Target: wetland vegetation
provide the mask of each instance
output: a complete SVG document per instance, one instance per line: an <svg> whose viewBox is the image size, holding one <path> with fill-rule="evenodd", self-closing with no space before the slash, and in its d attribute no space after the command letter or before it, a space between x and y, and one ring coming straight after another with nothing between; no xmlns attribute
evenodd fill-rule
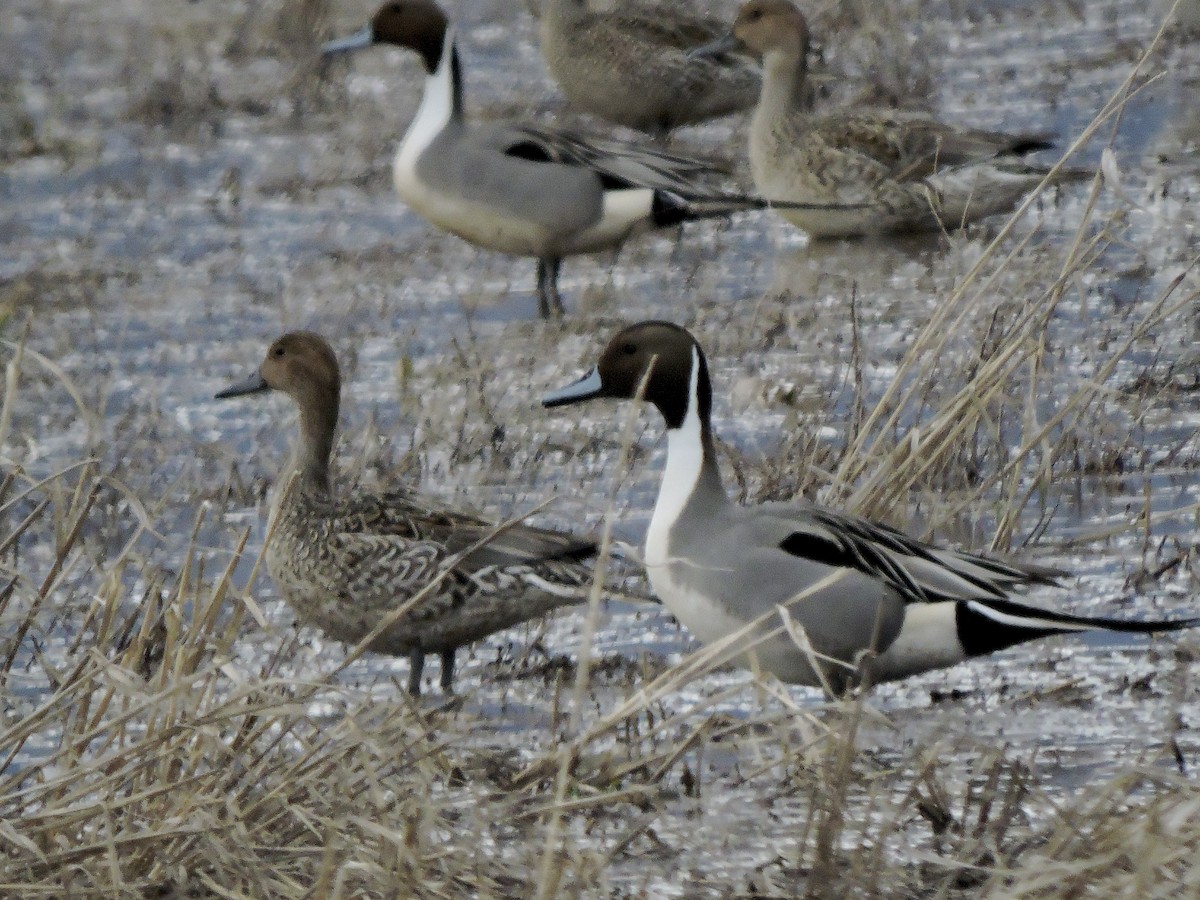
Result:
<svg viewBox="0 0 1200 900"><path fill-rule="evenodd" d="M1035 590L1029 600L1087 614L1188 615L1197 609L1200 427L1197 363L1200 52L1180 34L1158 35L1164 12L1125 0L1054 4L907 0L812 7L835 100L864 96L983 126L1051 129L1066 147L1089 132L1072 163L1106 170L1092 184L1038 195L1012 219L925 241L809 244L785 222L740 216L572 264L562 282L570 313L562 323L537 322L530 267L434 232L400 206L388 186L391 153L418 100L419 63L388 52L335 71L318 60L319 40L359 24L370 10L324 2L71 4L10 0L0 38L0 673L0 893L11 897L1196 896L1200 889L1200 638L1049 640L839 701L723 665L718 648L699 648L651 603L630 561L612 560L608 587L627 597L495 635L463 656L456 699L413 702L403 690L407 663L341 646L295 624L260 567L265 497L292 430L282 400L233 409L210 396L246 370L284 327L313 327L333 341L346 374L336 477L344 484L408 483L458 506L613 536L636 560L664 451L650 413L599 405L568 417L543 414L537 398L583 369L619 322L673 318L702 337L718 384L715 410L726 476L744 500L811 496L962 547L1003 552L1075 571L1065 590ZM476 113L566 114L536 52L535 24L521 5L490 0L458 9ZM734 159L738 119L676 137Z"/></svg>

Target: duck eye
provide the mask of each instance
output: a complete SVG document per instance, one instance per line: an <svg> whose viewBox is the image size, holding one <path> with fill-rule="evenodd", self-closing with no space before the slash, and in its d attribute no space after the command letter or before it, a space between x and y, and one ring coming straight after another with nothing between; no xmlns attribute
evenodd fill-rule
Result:
<svg viewBox="0 0 1200 900"><path fill-rule="evenodd" d="M637 352L637 348L635 344L631 343L625 343L621 349L624 354L628 355L632 355Z"/></svg>
<svg viewBox="0 0 1200 900"><path fill-rule="evenodd" d="M272 356L276 358L281 358L285 355L285 351L283 347L275 347L272 352Z"/></svg>

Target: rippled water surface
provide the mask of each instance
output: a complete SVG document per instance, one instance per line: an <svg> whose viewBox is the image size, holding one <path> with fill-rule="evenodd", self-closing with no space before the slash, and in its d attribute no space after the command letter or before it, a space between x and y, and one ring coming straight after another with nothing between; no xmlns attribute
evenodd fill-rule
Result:
<svg viewBox="0 0 1200 900"><path fill-rule="evenodd" d="M308 31L272 4L7 2L0 49L0 360L28 341L12 386L2 465L35 482L87 457L154 512L139 552L177 566L203 505L199 536L211 567L224 565L242 527L262 542L262 495L286 453L293 419L282 398L216 403L211 395L255 366L269 340L286 327L316 328L333 340L346 368L339 458L347 480L409 480L431 494L506 516L557 495L540 520L582 530L598 528L614 478L620 415L607 404L543 414L538 396L582 372L615 326L643 318L669 318L693 328L710 352L728 481L749 497L826 483L790 467L801 431L836 455L859 407L881 397L906 349L1004 223L923 241L811 244L783 221L747 215L636 241L617 254L567 261L561 286L571 313L562 325L536 321L532 263L478 250L424 225L390 192L390 152L417 105L421 71L414 58L388 48L323 66ZM1200 49L1172 37L1147 63L1121 119L1102 126L1074 163L1096 167L1103 146L1112 146L1121 184L1100 184L1091 213L1087 186L1048 193L1019 222L1007 246L1036 230L944 352L945 384L956 382L985 342L989 324L1054 279L1085 215L1087 236L1108 229L1108 248L1071 282L1046 329L1032 414L1047 421L1063 398L1087 381L1176 277L1178 296L1197 291ZM1080 437L1075 473L1057 476L1026 505L1013 545L1024 555L1077 572L1064 591L1038 590L1031 601L1091 613L1151 616L1196 612L1197 348L1194 303L1131 346ZM1161 760L1173 740L1188 768L1200 765L1196 637L1048 641L874 691L870 701L892 724L867 730L862 743L881 763L938 734L967 767L981 744L1004 744L1034 767L1049 798L1132 762ZM1145 5L1119 0L1083 4L895 3L907 45L866 54L867 38L821 7L828 65L867 77L867 89L970 125L1052 132L1069 145L1128 76L1159 23ZM535 23L519 3L460 4L471 113L566 116L536 52ZM492 660L523 653L534 627L490 638L463 660L460 686L481 741L516 747L549 717L542 680L498 680ZM612 603L595 644L604 657L670 662L693 646L659 607ZM953 476L898 503L893 521L980 548L992 539L999 494L953 514ZM648 520L663 454L657 421L642 415L632 469L616 488L617 537L636 545ZM81 563L53 599L36 652L65 655L97 575ZM710 820L757 835L786 828L786 810L765 819L721 784L735 758L711 754ZM132 507L115 496L84 534L88 559L115 553L138 527ZM264 577L250 591L271 617L267 634L248 633L236 657L246 667L290 635L292 618ZM48 522L0 557L0 572L36 585L54 557ZM740 159L744 118L678 134L674 149ZM367 657L344 675L388 702L407 667L402 661ZM49 686L28 649L12 672L9 695L34 705ZM583 616L570 613L551 622L541 640L552 653L573 653ZM332 668L343 649L305 631L296 668ZM697 681L674 699L680 708L751 677L733 670ZM332 9L329 33L356 27L369 11L362 5ZM719 707L736 718L762 702L750 687ZM658 832L665 842L706 839L680 820ZM598 707L628 690L622 674L599 685ZM721 858L731 872L763 862L749 851ZM36 492L3 512L13 526L30 511ZM1020 418L996 422L1002 441L1020 439ZM817 693L794 689L796 704L817 704Z"/></svg>

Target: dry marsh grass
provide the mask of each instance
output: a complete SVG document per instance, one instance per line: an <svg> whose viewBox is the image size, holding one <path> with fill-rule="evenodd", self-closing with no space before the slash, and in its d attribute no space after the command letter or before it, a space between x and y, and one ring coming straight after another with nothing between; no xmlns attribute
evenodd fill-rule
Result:
<svg viewBox="0 0 1200 900"><path fill-rule="evenodd" d="M515 740L461 705L414 706L398 692L389 698L337 677L356 655L298 674L293 639L251 668L233 651L251 628L271 628L256 599L257 560L243 580L236 576L250 530L215 555L199 539L206 509L199 507L181 565L159 561L138 539L156 528L161 501L133 496L89 459L36 481L13 468L0 489L7 530L0 543L9 576L0 598L5 637L0 682L9 698L0 781L0 891L13 896L237 896L276 897L635 896L656 890L674 867L688 896L1191 896L1200 878L1194 848L1200 837L1200 795L1183 756L1149 757L1120 773L1052 799L1040 789L1037 766L1023 750L939 737L880 756L863 747L862 729L891 727L866 697L805 706L768 678L695 694L687 688L723 664L736 635L625 685L622 700L600 709L591 690L590 630L582 632L578 667L549 674L550 720L522 728ZM862 409L840 462L858 467L830 481L857 487L849 502L890 510L935 470L954 470L997 396L1014 403L1038 388L1036 358L1048 318L1070 277L1095 264L1095 254L1076 253L1046 288L992 329L974 368L937 393L939 346L911 356L918 378L900 367L895 394ZM998 531L1020 521L1036 478L1060 479L1064 421L1086 432L1097 394L1112 389L1112 372L1147 328L1178 319L1197 294L1179 295L1181 277L1156 298L1079 389L1062 397L1054 423L1023 421L1018 440L1000 440L960 505L998 504ZM686 822L721 829L716 801L753 806L788 822L787 837L750 875L737 866L692 869ZM116 552L98 557L86 538L100 507L139 522ZM963 290L939 306L938 341L974 328L960 317ZM2 425L7 425L27 358L20 338L8 366ZM75 622L49 610L50 598L76 591L91 585ZM21 557L17 548L36 525L54 537L48 556ZM912 453L913 433L886 418L915 406L928 453ZM613 446L627 459L636 444L632 410ZM458 372L477 372L482 365L470 341L459 350ZM474 394L472 420L498 416L481 389ZM27 679L50 686L31 704L16 696ZM736 858L747 849L733 830L719 845ZM731 718L722 705L741 696L747 714ZM609 511L623 481L614 474Z"/></svg>
<svg viewBox="0 0 1200 900"><path fill-rule="evenodd" d="M484 683L522 682L493 702L412 703L381 674L366 682L349 654L326 652L274 620L248 522L265 486L252 462L196 444L195 455L226 476L192 484L166 459L154 490L127 485L128 458L154 446L135 413L107 432L100 421L119 377L103 372L84 382L34 346L18 323L32 299L97 306L103 280L88 273L6 284L20 314L5 324L0 510L0 895L18 897L378 897L681 896L1194 897L1200 890L1200 797L1185 702L1197 694L1195 640L1158 652L1156 683L1125 687L1161 709L1162 729L1146 734L1143 754L1063 788L1057 751L988 731L911 734L866 696L817 704L767 678L722 678L730 641L683 655L629 659L592 645L594 603L574 644L549 645L574 659L485 667ZM1124 425L1173 384L1183 405L1194 399L1194 360L1157 358L1154 348L1190 325L1199 290L1194 265L1102 329L1073 369L1056 324L1126 247L1129 211L1099 181L1070 241L1049 248L1019 215L987 245L973 237L950 245L962 263L887 379L874 378L864 331L854 330L825 383L841 385L836 405L772 383L766 403L787 437L765 454L724 446L745 497L820 495L831 502L945 534L965 518L999 549L1038 541L1063 489L1129 458L1126 474L1149 478L1195 466L1194 444L1153 459ZM633 474L653 450L634 416L579 427L516 413L529 385L561 376L624 311L608 305L552 331L517 323L520 380L497 382L494 336L466 329L433 363L398 352L395 393L422 433L388 442L373 419L343 440L343 473L368 482L466 468L482 483L554 484L545 473L572 459L571 476L603 470L598 513L605 527L620 524ZM1196 585L1193 540L1157 530L1188 512L1148 496L1141 507L1073 540L1080 544L1136 534L1140 579ZM761 300L751 312L704 304L686 313L720 365L805 331L807 309ZM46 466L20 430L30 407L95 450ZM255 26L289 39L322 26L325 5L311 1L297 22L258 15ZM1108 697L1070 677L1047 678L1044 692L1102 705ZM205 80L179 107L202 118L217 110ZM868 300L846 292L844 316L857 322ZM695 293L712 289L697 261ZM229 56L251 53L217 35ZM352 309L365 319L379 297Z"/></svg>
<svg viewBox="0 0 1200 900"><path fill-rule="evenodd" d="M800 807L790 839L748 884L698 878L689 887L698 895L854 895L1189 896L1200 875L1193 849L1200 836L1200 797L1193 778L1151 762L1080 791L1038 828L1031 827L1025 808L1038 800L1037 773L1002 749L977 747L967 773L943 771L950 749L935 742L883 763L861 753L854 738L863 717L878 717L861 698L819 709L797 708L778 685L760 683L776 707L739 721L693 706L658 719L656 700L710 665L720 648L707 648L636 689L624 704L556 742L553 731L526 733L520 751L482 746L469 735L476 722L453 709L418 708L397 695L387 704L328 677L281 675L279 657L249 671L229 658L244 621L257 615L251 593L231 582L230 569L207 578L189 567L150 583L131 610L117 577L100 597L75 649L52 673L54 689L30 712L6 723L0 886L8 896L496 896L637 894L636 882L611 883L612 861L632 857L648 873L686 863L687 845L670 848L657 833L673 820L705 815L704 755L741 751L737 794L770 814ZM35 508L35 515L59 515L66 526L57 559L69 558L97 489L95 474L83 471L61 499L66 509ZM22 648L36 657L22 666L51 664L23 640L29 629L7 648L3 682L8 690ZM45 739L37 753L14 766L13 759L36 734ZM49 590L66 567L58 564L42 584ZM905 850L917 833L924 849Z"/></svg>

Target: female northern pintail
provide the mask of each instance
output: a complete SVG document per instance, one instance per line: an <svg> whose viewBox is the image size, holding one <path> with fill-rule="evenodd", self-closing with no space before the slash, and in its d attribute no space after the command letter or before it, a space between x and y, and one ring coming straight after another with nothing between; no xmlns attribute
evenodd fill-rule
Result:
<svg viewBox="0 0 1200 900"><path fill-rule="evenodd" d="M870 682L898 679L1049 635L1091 630L1146 633L1191 627L1200 621L1126 621L1059 614L1008 600L1009 589L1029 583L1053 583L1056 573L932 546L887 527L812 505L773 503L743 508L730 500L722 488L710 425L711 388L705 355L689 331L667 322L644 322L619 332L604 350L596 367L580 380L543 398L549 408L599 397L635 398L645 378L643 398L656 406L668 425L667 464L646 540L645 563L652 588L669 610L703 642L717 641L782 606L804 630L815 654L804 651L787 633L763 639L778 621L762 626L759 635L745 638L763 667L788 683L827 684L839 692L858 678Z"/></svg>
<svg viewBox="0 0 1200 900"><path fill-rule="evenodd" d="M540 38L542 52L550 72L573 105L612 122L661 135L677 127L694 124L752 107L758 95L762 77L759 68L743 54L718 54L700 59L688 59L689 50L719 37L726 30L719 20L698 16L663 5L648 10L623 3L612 9L592 9L588 0L547 0L542 7Z"/></svg>
<svg viewBox="0 0 1200 900"><path fill-rule="evenodd" d="M290 395L300 410L300 444L277 484L266 561L273 579L303 622L317 626L334 639L356 644L437 575L452 555L469 550L438 587L383 632L368 647L374 651L410 658L409 693L419 694L425 653L441 655L441 688L449 690L452 684L456 648L561 606L584 601L592 570L580 561L594 555L594 543L557 532L516 524L472 550L494 530L493 522L453 510L403 490L379 494L334 495L329 484L329 463L339 408L341 374L330 345L318 334L302 331L285 334L272 343L257 373L215 395L219 399L276 390Z"/></svg>
<svg viewBox="0 0 1200 900"><path fill-rule="evenodd" d="M845 110L820 114L806 113L795 101L804 88L809 37L806 19L789 0L752 0L741 7L728 37L693 52L697 58L742 47L762 56L764 71L762 91L750 125L749 158L756 189L769 200L861 205L837 210L788 209L780 214L815 237L839 237L904 231L955 228L993 214L1010 210L1046 177L1050 169L1022 163L1021 156L1053 146L1042 134L1011 135L986 131L956 129L919 115L889 111ZM1091 177L1091 173L1067 168L1055 174L1054 184Z"/></svg>
<svg viewBox="0 0 1200 900"><path fill-rule="evenodd" d="M395 157L393 171L396 190L415 211L434 224L480 247L537 259L540 310L544 317L563 311L556 281L562 257L615 248L635 233L765 205L759 200L706 194L699 177L721 174L706 163L613 141L594 141L567 132L507 124L466 124L463 113L461 68L454 33L443 11L431 0L395 0L378 9L370 24L354 35L325 44L324 53L331 54L386 43L412 49L422 58L427 74L422 101Z"/></svg>

